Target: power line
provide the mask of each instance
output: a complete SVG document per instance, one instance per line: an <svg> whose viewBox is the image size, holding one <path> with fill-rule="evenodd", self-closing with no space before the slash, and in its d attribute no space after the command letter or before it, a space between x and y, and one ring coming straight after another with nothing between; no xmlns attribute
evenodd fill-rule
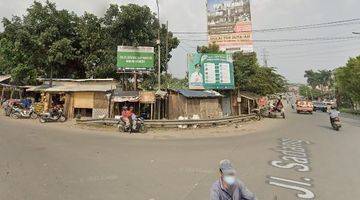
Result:
<svg viewBox="0 0 360 200"><path fill-rule="evenodd" d="M290 42L294 42L313 41L332 41L341 40L356 39L360 39L360 36L344 36L342 37L323 37L307 38L303 38L295 39L297 38L291 39L278 39L254 40L236 40L239 42L246 42L251 41L255 42L272 43ZM192 39L180 38L180 40L191 41L196 41L198 42L203 41L207 41L209 40L199 39Z"/></svg>
<svg viewBox="0 0 360 200"><path fill-rule="evenodd" d="M273 28L255 29L247 31L240 31L243 32L259 32L263 33L264 32L277 32L290 31L294 31L310 29L315 29L332 27L345 26L349 25L360 24L360 18L355 18L353 19L343 20L327 22L323 23L312 24L302 25L293 26L277 27ZM208 32L203 32L197 31L191 32L193 31L173 31L172 33L179 35L201 35L208 34Z"/></svg>

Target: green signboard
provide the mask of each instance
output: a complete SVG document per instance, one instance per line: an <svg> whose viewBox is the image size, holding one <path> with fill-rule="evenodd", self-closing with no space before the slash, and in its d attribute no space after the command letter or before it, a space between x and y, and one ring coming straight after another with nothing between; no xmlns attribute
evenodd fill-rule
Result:
<svg viewBox="0 0 360 200"><path fill-rule="evenodd" d="M232 58L232 54L207 54L193 53L188 55L188 61L189 83L189 88L197 90L210 89L235 89L234 80L234 70Z"/></svg>
<svg viewBox="0 0 360 200"><path fill-rule="evenodd" d="M154 66L154 48L152 47L136 47L124 46L120 46L118 47L117 56L117 66L119 69L126 70L153 70Z"/></svg>

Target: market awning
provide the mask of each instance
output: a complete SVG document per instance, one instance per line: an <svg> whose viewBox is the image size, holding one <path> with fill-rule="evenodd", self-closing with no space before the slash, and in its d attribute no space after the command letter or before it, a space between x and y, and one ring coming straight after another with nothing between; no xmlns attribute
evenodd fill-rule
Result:
<svg viewBox="0 0 360 200"><path fill-rule="evenodd" d="M138 91L127 91L115 90L113 96L112 101L115 102L139 102L140 100L140 92Z"/></svg>
<svg viewBox="0 0 360 200"><path fill-rule="evenodd" d="M244 91L240 91L239 93L239 97L243 97L248 99L255 100L260 99L261 97L260 95L250 92Z"/></svg>
<svg viewBox="0 0 360 200"><path fill-rule="evenodd" d="M176 92L177 92L188 98L217 98L222 97L224 96L215 91L204 91L190 90L186 90L182 89L180 90L176 90Z"/></svg>

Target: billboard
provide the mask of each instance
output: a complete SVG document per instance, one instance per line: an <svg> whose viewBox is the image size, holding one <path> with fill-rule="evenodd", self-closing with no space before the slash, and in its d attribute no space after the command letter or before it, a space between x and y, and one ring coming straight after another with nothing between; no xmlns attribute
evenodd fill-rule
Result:
<svg viewBox="0 0 360 200"><path fill-rule="evenodd" d="M232 54L210 54L192 53L187 55L188 61L189 83L189 88L194 90L213 89L234 89L234 70L232 58Z"/></svg>
<svg viewBox="0 0 360 200"><path fill-rule="evenodd" d="M209 44L215 43L219 45L221 50L231 52L241 51L248 52L253 52L252 29L251 15L250 4L250 0L207 0L208 31Z"/></svg>
<svg viewBox="0 0 360 200"><path fill-rule="evenodd" d="M119 69L126 70L153 70L154 68L154 47L140 47L122 46L118 46L117 55L117 66Z"/></svg>

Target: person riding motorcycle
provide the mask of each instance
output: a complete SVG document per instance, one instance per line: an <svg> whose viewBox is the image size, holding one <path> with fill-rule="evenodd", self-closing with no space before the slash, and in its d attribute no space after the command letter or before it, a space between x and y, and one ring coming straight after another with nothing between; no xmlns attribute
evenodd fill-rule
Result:
<svg viewBox="0 0 360 200"><path fill-rule="evenodd" d="M129 110L129 114L130 124L132 125L132 129L134 130L136 129L136 125L137 117L135 113L134 112L134 107L132 106L130 106Z"/></svg>
<svg viewBox="0 0 360 200"><path fill-rule="evenodd" d="M333 123L336 118L340 118L339 117L340 112L338 111L334 105L332 105L331 108L330 113L329 111L330 119L331 124L333 124Z"/></svg>
<svg viewBox="0 0 360 200"><path fill-rule="evenodd" d="M123 106L122 109L121 115L121 119L125 124L125 126L130 126L130 121L129 117L130 117L129 113L128 108L127 106Z"/></svg>
<svg viewBox="0 0 360 200"><path fill-rule="evenodd" d="M275 111L282 112L283 107L284 107L282 102L280 97L279 99L278 97L278 100L275 105Z"/></svg>

